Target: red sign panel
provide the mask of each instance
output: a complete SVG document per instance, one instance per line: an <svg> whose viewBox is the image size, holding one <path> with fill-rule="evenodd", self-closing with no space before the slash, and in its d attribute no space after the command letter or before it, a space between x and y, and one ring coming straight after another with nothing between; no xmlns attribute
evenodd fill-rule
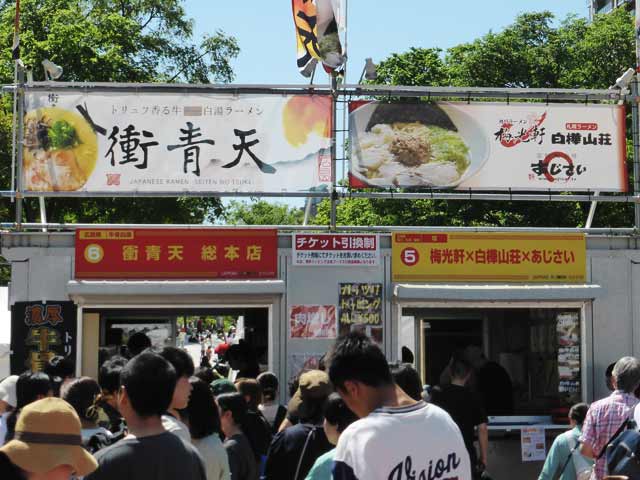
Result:
<svg viewBox="0 0 640 480"><path fill-rule="evenodd" d="M84 279L268 279L277 277L277 230L221 230L193 229L80 229L76 231L75 278Z"/></svg>

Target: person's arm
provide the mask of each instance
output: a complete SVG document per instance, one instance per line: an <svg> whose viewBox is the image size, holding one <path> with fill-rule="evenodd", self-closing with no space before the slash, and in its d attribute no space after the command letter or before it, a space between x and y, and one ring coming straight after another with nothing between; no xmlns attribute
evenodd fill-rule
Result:
<svg viewBox="0 0 640 480"><path fill-rule="evenodd" d="M293 424L289 419L287 416L282 422L279 427L278 429L278 433L282 432L283 431L292 426L293 426Z"/></svg>
<svg viewBox="0 0 640 480"><path fill-rule="evenodd" d="M567 460L566 455L561 455L562 448L560 448L561 436L558 436L554 441L550 449L541 472L537 480L554 480L558 471L564 466L563 462Z"/></svg>
<svg viewBox="0 0 640 480"><path fill-rule="evenodd" d="M580 453L585 457L595 460L599 452L596 453L595 449L597 436L595 430L594 414L592 410L589 409L583 425L581 438L580 439L581 446L580 447Z"/></svg>
<svg viewBox="0 0 640 480"><path fill-rule="evenodd" d="M480 452L480 461L485 467L489 464L487 462L488 454L488 445L489 441L488 432L488 427L487 423L483 423L478 426L478 440Z"/></svg>
<svg viewBox="0 0 640 480"><path fill-rule="evenodd" d="M593 447L589 444L585 442L581 444L580 449L580 453L584 456L591 459L595 460L596 458L596 454L593 449Z"/></svg>

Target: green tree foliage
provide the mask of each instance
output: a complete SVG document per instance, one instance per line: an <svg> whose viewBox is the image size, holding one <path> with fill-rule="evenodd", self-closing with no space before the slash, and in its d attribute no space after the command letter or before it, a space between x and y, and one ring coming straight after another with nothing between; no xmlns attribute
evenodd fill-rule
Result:
<svg viewBox="0 0 640 480"><path fill-rule="evenodd" d="M239 53L237 40L219 31L195 40L193 33L193 22L187 18L181 0L21 0L21 56L26 66L32 66L35 80L45 79L41 61L47 58L64 68L63 81L146 82L230 82L233 78L232 61ZM73 222L200 223L213 220L221 214L221 205L218 198L111 198L73 199L47 198L47 213L49 222ZM6 48L0 49L0 82L13 83L14 68L11 55L15 1L0 0L0 39ZM10 186L12 104L10 98L4 97L0 114L0 188L7 190ZM37 200L28 198L25 202L24 221L34 221L39 218ZM0 214L7 222L13 218L13 205L6 199L0 206Z"/></svg>
<svg viewBox="0 0 640 480"><path fill-rule="evenodd" d="M455 46L444 52L437 48L411 48L406 53L393 54L379 64L377 83L396 85L562 88L608 88L628 68L635 64L635 48L633 18L624 8L598 17L592 22L572 16L557 24L551 12L529 13L521 15L510 25L500 32L491 32L472 42ZM347 225L508 226L548 226L569 227L584 226L590 204L538 202L420 201L347 199L340 203L337 210L339 223ZM630 204L599 204L593 227L616 227L633 225L633 210ZM324 224L329 223L329 205L326 201L321 204L313 223Z"/></svg>
<svg viewBox="0 0 640 480"><path fill-rule="evenodd" d="M304 217L304 210L300 208L291 207L285 204L279 203L272 203L260 200L260 201L245 202L231 201L225 209L224 218L227 224L234 225L302 225Z"/></svg>

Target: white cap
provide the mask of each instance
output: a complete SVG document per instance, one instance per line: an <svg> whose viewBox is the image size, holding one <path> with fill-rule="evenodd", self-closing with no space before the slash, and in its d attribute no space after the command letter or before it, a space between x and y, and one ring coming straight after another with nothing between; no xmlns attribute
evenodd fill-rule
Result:
<svg viewBox="0 0 640 480"><path fill-rule="evenodd" d="M8 404L14 408L17 406L16 384L19 377L16 375L11 375L0 382L0 399Z"/></svg>

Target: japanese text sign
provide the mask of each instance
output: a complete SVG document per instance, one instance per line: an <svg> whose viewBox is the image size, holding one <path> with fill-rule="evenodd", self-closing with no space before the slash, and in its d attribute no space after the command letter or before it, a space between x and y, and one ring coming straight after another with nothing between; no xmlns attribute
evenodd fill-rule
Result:
<svg viewBox="0 0 640 480"><path fill-rule="evenodd" d="M339 311L340 333L343 334L349 332L353 326L360 327L365 326L382 327L383 287L381 283L340 283L339 300Z"/></svg>
<svg viewBox="0 0 640 480"><path fill-rule="evenodd" d="M337 335L336 309L335 305L294 305L290 307L290 338L305 338L309 339L318 338L334 339Z"/></svg>
<svg viewBox="0 0 640 480"><path fill-rule="evenodd" d="M557 315L558 362L558 373L559 379L558 392L566 396L576 403L581 397L581 342L580 317L577 312L565 312Z"/></svg>
<svg viewBox="0 0 640 480"><path fill-rule="evenodd" d="M22 186L24 190L35 192L109 192L113 195L140 192L172 193L179 192L271 192L306 191L331 182L330 138L331 134L331 97L319 95L257 95L146 93L71 92L51 90L26 93L25 139Z"/></svg>
<svg viewBox="0 0 640 480"><path fill-rule="evenodd" d="M277 232L273 230L226 230L182 229L80 229L76 231L75 276L79 279L267 279L277 278Z"/></svg>
<svg viewBox="0 0 640 480"><path fill-rule="evenodd" d="M308 266L378 266L380 259L379 240L377 235L361 234L306 234L295 234L293 240L293 265Z"/></svg>
<svg viewBox="0 0 640 480"><path fill-rule="evenodd" d="M482 190L627 191L625 106L529 103L460 103L448 102L426 103L381 103L360 101L350 104L351 186L356 188L369 187L394 188L442 188L464 190Z"/></svg>
<svg viewBox="0 0 640 480"><path fill-rule="evenodd" d="M11 349L10 366L12 374L19 374L28 369L34 371L42 371L47 362L55 356L62 356L67 358L75 365L76 359L77 308L74 303L69 301L52 301L47 303L33 302L18 302L13 305L11 311Z"/></svg>
<svg viewBox="0 0 640 480"><path fill-rule="evenodd" d="M546 282L579 283L586 281L586 241L583 234L510 233L460 233L394 233L392 248L392 281L455 282Z"/></svg>

